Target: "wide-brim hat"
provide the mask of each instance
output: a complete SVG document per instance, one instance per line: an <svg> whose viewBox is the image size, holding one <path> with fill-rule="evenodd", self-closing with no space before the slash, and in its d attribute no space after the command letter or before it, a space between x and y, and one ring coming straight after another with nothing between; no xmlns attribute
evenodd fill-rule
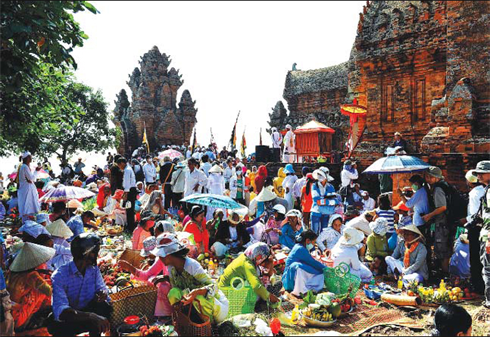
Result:
<svg viewBox="0 0 490 337"><path fill-rule="evenodd" d="M351 227L344 229L343 234L339 241L342 245L349 246L354 246L358 244L364 240L364 236L363 232Z"/></svg>
<svg viewBox="0 0 490 337"><path fill-rule="evenodd" d="M272 186L267 186L269 187L264 187L257 197L256 196L257 201L262 202L272 201L273 200L277 198L277 196L272 190Z"/></svg>
<svg viewBox="0 0 490 337"><path fill-rule="evenodd" d="M313 178L316 180L320 180L319 178L323 177L323 178L327 179L327 178L324 172L318 169L316 170L312 173Z"/></svg>
<svg viewBox="0 0 490 337"><path fill-rule="evenodd" d="M237 212L233 211L228 217L228 222L229 222L234 225L236 225L240 223L244 219L244 215L240 214ZM236 220L232 219L236 216L238 216L238 220Z"/></svg>
<svg viewBox="0 0 490 337"><path fill-rule="evenodd" d="M172 233L164 233L160 235L156 238L157 244L156 248L151 251L151 254L158 257L165 257L183 250L183 249L187 249L185 245L181 243L176 235Z"/></svg>
<svg viewBox="0 0 490 337"><path fill-rule="evenodd" d="M28 270L33 269L50 260L55 254L55 249L48 247L36 244L30 242L26 242L23 246L18 254L9 268L11 272L23 272Z"/></svg>
<svg viewBox="0 0 490 337"><path fill-rule="evenodd" d="M416 234L420 237L424 238L423 234L421 232L418 228L418 227L413 224L406 226L399 229L401 231L410 231Z"/></svg>
<svg viewBox="0 0 490 337"><path fill-rule="evenodd" d="M480 161L477 165L475 169L474 171L473 169L473 175L481 174L490 173L490 161Z"/></svg>
<svg viewBox="0 0 490 337"><path fill-rule="evenodd" d="M286 213L286 217L296 217L300 219L302 219L302 214L299 210L293 209L291 210L290 211Z"/></svg>
<svg viewBox="0 0 490 337"><path fill-rule="evenodd" d="M222 173L223 171L223 170L220 166L216 165L214 165L209 171L209 173Z"/></svg>
<svg viewBox="0 0 490 337"><path fill-rule="evenodd" d="M283 172L287 174L294 174L295 172L293 167L292 164L287 164L285 167Z"/></svg>
<svg viewBox="0 0 490 337"><path fill-rule="evenodd" d="M97 208L94 208L91 210L94 215L94 216L99 217L108 216L109 214Z"/></svg>
<svg viewBox="0 0 490 337"><path fill-rule="evenodd" d="M428 170L428 173L432 176L436 178L443 179L444 179L444 177L440 168L435 166L430 166Z"/></svg>
<svg viewBox="0 0 490 337"><path fill-rule="evenodd" d="M278 204L273 207L273 210L279 213L280 214L281 214L285 215L286 213L286 209L283 205L279 204Z"/></svg>
<svg viewBox="0 0 490 337"><path fill-rule="evenodd" d="M329 175L330 171L327 167L323 166L322 166L318 169L321 171L325 174L326 177L328 182L334 181L335 179L331 176Z"/></svg>
<svg viewBox="0 0 490 337"><path fill-rule="evenodd" d="M74 234L71 230L65 223L62 219L59 219L55 221L46 226L46 230L53 236L60 237L66 239L72 237Z"/></svg>

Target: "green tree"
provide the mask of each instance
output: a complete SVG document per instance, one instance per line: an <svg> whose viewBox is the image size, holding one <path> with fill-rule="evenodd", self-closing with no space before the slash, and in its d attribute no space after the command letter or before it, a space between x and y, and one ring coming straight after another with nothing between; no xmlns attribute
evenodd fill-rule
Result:
<svg viewBox="0 0 490 337"><path fill-rule="evenodd" d="M67 85L64 94L59 105L55 107L55 116L63 116L63 118L50 122L48 127L49 131L43 134L43 138L40 144L39 152L47 154L55 153L63 160L81 150L89 152L92 151L99 152L114 146L116 138L116 128L109 126L109 119L113 119L107 111L107 105L100 90L94 92L92 88L80 83L73 82Z"/></svg>
<svg viewBox="0 0 490 337"><path fill-rule="evenodd" d="M24 118L22 122L12 123L3 123L2 119L5 115L0 116L0 123L5 131L4 137L5 147L0 149L0 155L15 151L27 150L42 155L57 154L60 158L64 159L78 151L101 151L114 146L117 130L109 126L109 120L113 118L107 111L107 104L103 98L102 93L76 81L71 73L65 72L50 65L42 64L38 67L40 71L39 80L35 82L30 82L22 87L22 91L4 95L3 99L15 101L11 104L19 107L20 116ZM19 100L29 94L29 101L24 104ZM6 115L11 114L7 110Z"/></svg>

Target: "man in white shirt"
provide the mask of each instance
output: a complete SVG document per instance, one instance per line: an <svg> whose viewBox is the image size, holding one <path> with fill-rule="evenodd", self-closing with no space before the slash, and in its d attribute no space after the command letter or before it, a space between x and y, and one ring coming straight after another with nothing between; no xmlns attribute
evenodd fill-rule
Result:
<svg viewBox="0 0 490 337"><path fill-rule="evenodd" d="M124 193L126 201L126 209L127 223L128 229L131 233L135 227L135 212L134 210L137 193L136 184L136 178L133 170L130 165L127 164L127 160L123 157L118 159L117 164L119 169L123 171L123 185Z"/></svg>
<svg viewBox="0 0 490 337"><path fill-rule="evenodd" d="M185 183L186 171L184 170L186 166L180 162L175 166L175 169L172 174L170 183L172 187L172 203L173 207L180 208L180 199L182 199L185 188Z"/></svg>
<svg viewBox="0 0 490 337"><path fill-rule="evenodd" d="M345 160L343 169L341 172L341 177L342 187L346 187L349 186L353 188L353 180L359 179L358 178L357 164L356 163L351 161L352 160Z"/></svg>
<svg viewBox="0 0 490 337"><path fill-rule="evenodd" d="M362 202L364 206L363 209L365 211L370 211L376 208L376 203L374 199L372 198L370 198L369 193L368 191L362 191L361 194L362 198Z"/></svg>
<svg viewBox="0 0 490 337"><path fill-rule="evenodd" d="M146 162L144 166L143 165L143 170L146 184L155 183L157 175L157 172L152 160L151 156L147 155L146 158Z"/></svg>
<svg viewBox="0 0 490 337"><path fill-rule="evenodd" d="M272 147L275 148L279 148L281 147L282 139L282 135L278 132L277 128L274 127L271 129L272 133L271 137L272 141Z"/></svg>
<svg viewBox="0 0 490 337"><path fill-rule="evenodd" d="M201 159L203 164L201 166L202 171L206 174L206 177L209 177L209 170L210 170L212 166L209 162L209 156L206 154L204 154Z"/></svg>
<svg viewBox="0 0 490 337"><path fill-rule="evenodd" d="M198 169L197 168L198 161L193 158L188 159L188 170L186 171L184 197L194 194L198 194L202 193L202 189L207 185L207 179L205 173Z"/></svg>
<svg viewBox="0 0 490 337"><path fill-rule="evenodd" d="M292 126L288 124L289 125L286 125L287 132L284 138L284 145L283 162L288 163L294 163L295 157L296 159L295 139L295 135L292 130Z"/></svg>
<svg viewBox="0 0 490 337"><path fill-rule="evenodd" d="M191 158L192 154L190 145L187 149L186 154L186 159L187 159Z"/></svg>
<svg viewBox="0 0 490 337"><path fill-rule="evenodd" d="M225 183L229 183L231 178L236 172L235 168L233 166L233 159L228 159L226 162L227 167L225 168L223 176L224 176L225 182Z"/></svg>

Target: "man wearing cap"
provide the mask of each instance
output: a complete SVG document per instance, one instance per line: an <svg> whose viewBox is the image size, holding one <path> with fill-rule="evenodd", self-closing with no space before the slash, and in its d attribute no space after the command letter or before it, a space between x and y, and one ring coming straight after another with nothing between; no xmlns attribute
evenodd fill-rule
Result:
<svg viewBox="0 0 490 337"><path fill-rule="evenodd" d="M54 336L76 335L82 332L89 332L91 336L98 336L110 330L110 324L108 318L112 310L108 293L108 289L104 282L100 271L97 265L97 258L101 243L100 238L95 234L84 233L74 238L71 244L71 250L74 260L62 266L52 275L52 301L53 313L48 320L48 332Z"/></svg>
<svg viewBox="0 0 490 337"><path fill-rule="evenodd" d="M485 300L483 304L485 307L490 309L490 186L490 161L482 161L477 164L476 170L472 173L477 176L479 182L485 185L485 194L481 200L482 204L478 213L482 220L482 227L480 235L480 255L483 268L482 274L485 285L485 290L484 292Z"/></svg>
<svg viewBox="0 0 490 337"><path fill-rule="evenodd" d="M394 142L392 147L394 148L398 147L402 148L399 150L407 151L407 145L406 141L402 138L402 136L400 132L395 132L394 137Z"/></svg>
<svg viewBox="0 0 490 337"><path fill-rule="evenodd" d="M36 215L40 211L39 196L35 184L37 177L37 172L42 168L37 167L35 172L31 172L29 165L32 161L31 153L25 151L22 155L22 159L23 163L19 170L17 180L18 178L18 198L19 214L23 221L27 220L29 216Z"/></svg>
<svg viewBox="0 0 490 337"><path fill-rule="evenodd" d="M358 175L357 166L356 162L354 162L350 160L346 160L344 163L343 169L341 172L341 181L342 185L340 185L344 188L348 187L353 188L353 180L354 180L358 179Z"/></svg>
<svg viewBox="0 0 490 337"><path fill-rule="evenodd" d="M444 177L440 168L434 166L430 166L428 171L429 175L427 180L431 187L432 191L433 204L435 209L430 213L423 216L422 218L425 223L431 222L435 223L434 244L434 249L436 258L441 261L441 266L443 273L448 274L450 258L452 255L452 248L453 242L451 238L451 231L447 219L447 196L444 190L441 186L444 182Z"/></svg>
<svg viewBox="0 0 490 337"><path fill-rule="evenodd" d="M295 143L295 134L293 133L291 125L287 124L286 127L287 132L284 138L284 145L283 162L288 163L293 163L295 159L296 154Z"/></svg>

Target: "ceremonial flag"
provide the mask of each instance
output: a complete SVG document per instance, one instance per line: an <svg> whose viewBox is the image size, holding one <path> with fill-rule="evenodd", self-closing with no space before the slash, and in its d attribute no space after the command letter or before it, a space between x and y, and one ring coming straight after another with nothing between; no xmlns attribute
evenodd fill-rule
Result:
<svg viewBox="0 0 490 337"><path fill-rule="evenodd" d="M147 149L147 153L149 154L150 152L150 148L149 143L147 138L146 127L146 123L144 123L144 130L142 144L145 144Z"/></svg>
<svg viewBox="0 0 490 337"><path fill-rule="evenodd" d="M245 129L244 129L242 137L241 146L241 152L242 158L246 158L246 156L245 151L247 147L246 142L245 133Z"/></svg>
<svg viewBox="0 0 490 337"><path fill-rule="evenodd" d="M259 137L260 135L259 140L259 145L262 146L263 145L262 142L262 133L261 135L262 130L260 127L260 132Z"/></svg>
<svg viewBox="0 0 490 337"><path fill-rule="evenodd" d="M230 142L231 151L234 151L236 148L236 130L237 122L239 117L240 111L239 111L233 128L230 140L229 144Z"/></svg>
<svg viewBox="0 0 490 337"><path fill-rule="evenodd" d="M210 139L210 143L212 146L215 142L215 140L212 130L212 128L210 128L210 133L211 137Z"/></svg>
<svg viewBox="0 0 490 337"><path fill-rule="evenodd" d="M193 141L191 149L191 153L195 153L194 152L197 146L196 130L196 127L194 127L194 132Z"/></svg>

